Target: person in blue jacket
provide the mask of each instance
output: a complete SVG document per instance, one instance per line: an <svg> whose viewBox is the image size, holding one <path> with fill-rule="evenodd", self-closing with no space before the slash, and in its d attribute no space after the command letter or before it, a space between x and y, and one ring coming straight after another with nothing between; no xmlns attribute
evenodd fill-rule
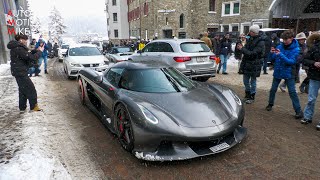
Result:
<svg viewBox="0 0 320 180"><path fill-rule="evenodd" d="M283 42L275 48L273 46L271 49L271 58L274 63L274 70L272 86L270 92L269 99L269 103L265 110L271 111L274 104L276 92L279 85L282 79L284 79L287 85L289 93L295 113L295 118L298 119L303 117L303 113L301 109L300 103L295 87L295 76L297 59L300 53L299 43L294 37L294 33L291 31L286 31L282 33L281 37L283 40Z"/></svg>
<svg viewBox="0 0 320 180"><path fill-rule="evenodd" d="M39 60L39 66L35 73L38 74L39 74L41 70L40 71L41 67L42 61L44 62L44 68L45 74L48 74L47 67L47 63L48 51L48 47L44 40L43 39L39 39L39 40L36 45L35 48L36 50L40 45L40 47L44 47L44 52L43 50L42 55L40 59Z"/></svg>

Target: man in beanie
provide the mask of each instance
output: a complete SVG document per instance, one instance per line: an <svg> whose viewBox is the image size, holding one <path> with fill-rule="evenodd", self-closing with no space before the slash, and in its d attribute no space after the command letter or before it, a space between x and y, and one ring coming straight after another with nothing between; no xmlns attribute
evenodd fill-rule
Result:
<svg viewBox="0 0 320 180"><path fill-rule="evenodd" d="M28 36L21 34L15 35L15 40L10 41L7 46L8 49L10 49L11 67L11 73L15 78L17 82L19 89L19 107L20 111L25 112L27 105L27 100L29 100L30 110L35 111L41 111L37 103L37 93L33 83L28 75L28 70L30 65L39 59L44 49L45 48L41 47L37 48L33 54L28 52L27 42L28 40Z"/></svg>
<svg viewBox="0 0 320 180"><path fill-rule="evenodd" d="M245 101L248 105L254 102L256 91L256 78L261 76L260 75L262 62L265 49L264 40L259 36L259 32L260 28L258 25L254 25L250 27L249 32L249 40L248 38L244 47L242 44L238 44L237 49L240 50L243 55L242 61L240 66L240 70L243 74L243 82L245 86Z"/></svg>
<svg viewBox="0 0 320 180"><path fill-rule="evenodd" d="M283 40L283 42L275 48L271 47L271 57L274 62L274 70L272 86L270 92L269 99L269 103L265 110L271 111L274 104L276 92L279 85L282 79L284 79L287 86L294 110L295 110L295 118L298 119L303 117L303 112L302 112L298 96L297 95L295 87L295 69L298 58L300 54L300 49L298 41L294 37L294 33L290 31L286 31L282 33L281 37Z"/></svg>

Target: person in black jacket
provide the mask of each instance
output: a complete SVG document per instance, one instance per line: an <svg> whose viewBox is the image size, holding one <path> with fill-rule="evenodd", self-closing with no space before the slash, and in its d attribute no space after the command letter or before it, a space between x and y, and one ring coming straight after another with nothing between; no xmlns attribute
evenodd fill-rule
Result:
<svg viewBox="0 0 320 180"><path fill-rule="evenodd" d="M218 75L222 65L222 74L229 74L226 72L227 68L227 62L232 50L231 49L231 43L232 43L230 39L230 35L228 32L224 37L221 42L220 51L220 63L217 71Z"/></svg>
<svg viewBox="0 0 320 180"><path fill-rule="evenodd" d="M320 34L313 34L308 37L307 43L310 44L310 41L312 41L313 45L309 46L309 49L303 60L304 65L306 65L309 67L308 72L308 76L310 79L309 83L308 102L304 110L304 119L300 121L303 124L308 124L312 122L313 115L314 113L314 109L318 94L320 87ZM318 131L319 129L320 131L320 121L316 127Z"/></svg>
<svg viewBox="0 0 320 180"><path fill-rule="evenodd" d="M245 46L241 45L243 44L239 44L236 48L240 50L243 54L243 56L241 64L241 70L239 71L243 72L243 82L245 86L245 101L248 105L254 102L256 91L256 78L261 76L260 75L261 71L261 66L263 59L264 52L265 48L263 39L259 36L259 32L260 28L258 25L252 25L249 29L249 34L250 38L247 41Z"/></svg>
<svg viewBox="0 0 320 180"><path fill-rule="evenodd" d="M15 36L15 40L13 40L8 43L7 48L10 49L11 67L11 73L15 78L17 82L19 89L19 107L20 111L25 111L27 106L27 100L29 100L30 110L37 111L41 111L37 103L37 93L34 85L28 75L28 70L31 64L32 64L39 59L42 53L44 47L40 47L33 53L28 52L27 44L28 36L19 34Z"/></svg>

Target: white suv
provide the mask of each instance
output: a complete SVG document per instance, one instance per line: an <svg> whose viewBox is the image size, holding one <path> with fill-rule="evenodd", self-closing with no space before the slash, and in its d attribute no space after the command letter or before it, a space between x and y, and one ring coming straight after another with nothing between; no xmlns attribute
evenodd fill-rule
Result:
<svg viewBox="0 0 320 180"><path fill-rule="evenodd" d="M215 77L216 62L214 53L212 53L209 47L202 41L194 39L165 39L161 40L155 40L149 43L140 51L130 56L128 59L134 61L155 61L164 63L176 68L184 74L191 77L201 81L207 81L211 77Z"/></svg>

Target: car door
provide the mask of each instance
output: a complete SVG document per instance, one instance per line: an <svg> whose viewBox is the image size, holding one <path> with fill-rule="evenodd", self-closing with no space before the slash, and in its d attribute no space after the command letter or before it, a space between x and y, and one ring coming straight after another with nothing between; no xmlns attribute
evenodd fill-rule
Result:
<svg viewBox="0 0 320 180"><path fill-rule="evenodd" d="M157 42L152 42L148 44L141 50L141 52L136 53L138 54L133 55L131 59L134 61L148 61L153 58L156 53L158 53L157 47Z"/></svg>
<svg viewBox="0 0 320 180"><path fill-rule="evenodd" d="M173 59L175 54L173 49L171 45L169 43L165 42L159 42L157 45L157 49L159 53L154 55L157 57L157 60L164 62L164 63L169 65L173 65Z"/></svg>
<svg viewBox="0 0 320 180"><path fill-rule="evenodd" d="M103 79L103 83L101 83L99 84L99 88L101 93L97 94L101 100L103 105L105 106L105 110L109 117L113 114L113 104L116 99L116 94L119 88L118 86L121 76L122 73L124 69L122 68L110 68L104 75Z"/></svg>

